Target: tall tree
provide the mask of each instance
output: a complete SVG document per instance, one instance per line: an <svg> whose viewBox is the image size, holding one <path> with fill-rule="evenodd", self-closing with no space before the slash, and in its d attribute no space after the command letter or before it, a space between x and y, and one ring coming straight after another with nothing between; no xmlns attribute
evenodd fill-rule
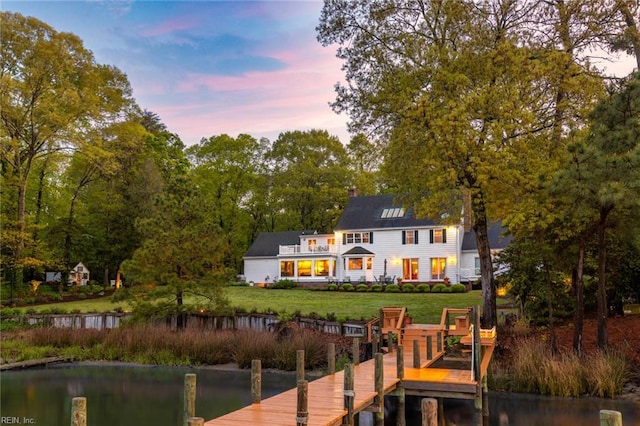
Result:
<svg viewBox="0 0 640 426"><path fill-rule="evenodd" d="M312 130L304 132L298 131L281 133L266 157L273 163L272 177L273 195L282 213L278 230L286 229L313 230L323 233L331 231L339 218L340 206L345 204L348 194L347 190L353 185L349 180L347 155L344 147L337 138L322 130Z"/></svg>
<svg viewBox="0 0 640 426"><path fill-rule="evenodd" d="M0 125L1 155L3 166L2 173L8 177L5 181L16 194L15 224L18 237L13 251L16 282L22 282L23 253L27 215L26 207L28 182L36 160L66 149L80 146L90 141L87 134L109 122L118 119L116 114L132 104L131 89L125 75L115 68L97 64L91 52L85 49L80 39L71 33L60 33L37 19L2 11L0 18L1 44L0 67Z"/></svg>

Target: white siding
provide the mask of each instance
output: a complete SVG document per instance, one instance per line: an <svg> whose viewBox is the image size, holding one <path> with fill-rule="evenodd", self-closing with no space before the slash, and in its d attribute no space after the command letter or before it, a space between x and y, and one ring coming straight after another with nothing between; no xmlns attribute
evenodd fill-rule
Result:
<svg viewBox="0 0 640 426"><path fill-rule="evenodd" d="M277 258L246 258L244 261L244 273L247 282L262 283L267 282L271 283L275 277L279 275L279 262ZM267 276L270 278L266 281Z"/></svg>

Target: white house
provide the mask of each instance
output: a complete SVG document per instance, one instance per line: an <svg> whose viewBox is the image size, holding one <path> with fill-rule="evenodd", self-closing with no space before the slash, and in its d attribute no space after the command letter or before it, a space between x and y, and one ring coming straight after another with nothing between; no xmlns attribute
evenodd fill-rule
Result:
<svg viewBox="0 0 640 426"><path fill-rule="evenodd" d="M69 285L74 285L83 286L88 284L89 280L90 273L88 269L80 261L70 272L68 281Z"/></svg>
<svg viewBox="0 0 640 426"><path fill-rule="evenodd" d="M350 197L333 234L318 234L313 231L296 231L261 233L244 256L244 273L246 280L256 283L267 283L286 278L296 280L302 285L319 285L331 281L346 282L394 282L431 283L444 282L446 278L452 283L476 281L479 277L479 260L473 231L465 232L463 225L440 225L428 219L417 219L411 209L406 210L394 202L394 195ZM493 251L498 251L507 246L511 238L502 236L502 227L498 223L489 229L490 246Z"/></svg>

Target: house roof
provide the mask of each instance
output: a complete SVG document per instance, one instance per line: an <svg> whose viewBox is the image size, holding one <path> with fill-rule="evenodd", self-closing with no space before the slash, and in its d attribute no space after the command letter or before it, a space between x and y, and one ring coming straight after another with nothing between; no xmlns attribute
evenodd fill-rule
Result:
<svg viewBox="0 0 640 426"><path fill-rule="evenodd" d="M300 244L300 235L312 235L316 233L315 231L311 230L306 231L292 231L270 232L264 232L260 233L245 254L245 257L254 257L277 256L279 252L279 245L296 245Z"/></svg>
<svg viewBox="0 0 640 426"><path fill-rule="evenodd" d="M362 247L358 246L356 246L347 251L342 254L346 256L353 255L373 255L374 253Z"/></svg>
<svg viewBox="0 0 640 426"><path fill-rule="evenodd" d="M488 233L489 244L491 249L504 249L511 243L513 239L511 235L504 235L506 228L502 226L501 222L495 222L490 224L487 231ZM473 229L463 235L462 251L477 251L476 236L475 231Z"/></svg>
<svg viewBox="0 0 640 426"><path fill-rule="evenodd" d="M383 212L387 209L399 208L403 207L401 203L396 201L396 196L392 195L375 195L373 196L361 196L349 198L348 202L340 219L335 228L336 231L367 229L377 229L400 228L428 226L433 226L437 224L431 219L416 219L413 209L407 208L402 217L391 217L383 218Z"/></svg>

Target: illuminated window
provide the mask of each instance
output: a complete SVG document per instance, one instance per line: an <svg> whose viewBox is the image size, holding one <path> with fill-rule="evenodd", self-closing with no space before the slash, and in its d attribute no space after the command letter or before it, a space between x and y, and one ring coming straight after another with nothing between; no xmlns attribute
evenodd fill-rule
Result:
<svg viewBox="0 0 640 426"><path fill-rule="evenodd" d="M320 260L316 260L314 263L314 275L317 276L329 276L329 260L325 260L324 259Z"/></svg>
<svg viewBox="0 0 640 426"><path fill-rule="evenodd" d="M297 262L298 274L299 277L309 277L311 276L311 272L312 264L311 260L301 260Z"/></svg>
<svg viewBox="0 0 640 426"><path fill-rule="evenodd" d="M366 268L367 270L371 270L372 268L372 258L370 257L369 256L366 260Z"/></svg>
<svg viewBox="0 0 640 426"><path fill-rule="evenodd" d="M416 230L405 230L407 231L403 231L402 240L402 244L418 244L418 231Z"/></svg>
<svg viewBox="0 0 640 426"><path fill-rule="evenodd" d="M431 278L434 280L440 280L444 279L445 275L446 262L446 258L431 258Z"/></svg>
<svg viewBox="0 0 640 426"><path fill-rule="evenodd" d="M431 244L436 243L446 243L446 230L445 228L441 228L439 229L431 229L430 232L430 242Z"/></svg>
<svg viewBox="0 0 640 426"><path fill-rule="evenodd" d="M314 252L316 248L317 242L315 239L312 239L308 240L308 247L310 252Z"/></svg>
<svg viewBox="0 0 640 426"><path fill-rule="evenodd" d="M327 238L327 244L330 245L335 245L335 238Z"/></svg>
<svg viewBox="0 0 640 426"><path fill-rule="evenodd" d="M280 276L283 277L293 277L294 275L294 262L292 261L281 261L280 264Z"/></svg>
<svg viewBox="0 0 640 426"><path fill-rule="evenodd" d="M362 270L363 268L363 259L361 258L349 258L348 261L348 269L351 270Z"/></svg>
<svg viewBox="0 0 640 426"><path fill-rule="evenodd" d="M409 258L407 259L403 259L403 280L418 280L418 258Z"/></svg>
<svg viewBox="0 0 640 426"><path fill-rule="evenodd" d="M354 233L347 233L343 234L343 244L348 244L373 243L373 237L372 232L358 232Z"/></svg>

